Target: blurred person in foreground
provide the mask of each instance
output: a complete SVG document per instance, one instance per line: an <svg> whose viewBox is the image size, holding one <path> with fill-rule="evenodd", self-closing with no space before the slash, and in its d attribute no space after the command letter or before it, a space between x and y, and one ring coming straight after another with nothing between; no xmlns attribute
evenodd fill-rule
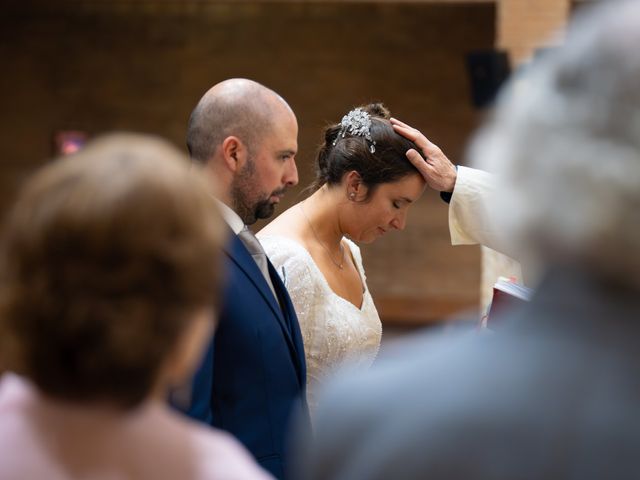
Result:
<svg viewBox="0 0 640 480"><path fill-rule="evenodd" d="M170 410L164 400L167 388L178 387L188 379L198 363L213 327L223 226L206 184L176 149L158 139L127 133L100 138L75 155L53 162L35 174L22 189L6 223L0 251L0 351L5 372L0 379L0 479L150 478L159 479L268 479L233 437L197 424Z"/></svg>
<svg viewBox="0 0 640 480"><path fill-rule="evenodd" d="M317 413L317 436L302 448L300 478L323 479L565 479L640 478L640 421L637 414L640 397L640 354L636 345L640 330L640 61L640 2L605 2L571 26L565 46L529 69L500 100L494 119L477 140L471 156L480 167L496 173L497 186L493 209L504 233L525 252L532 253L544 264L546 271L531 302L504 320L503 328L491 335L437 334L411 339L403 350L365 375L343 375L326 394Z"/></svg>

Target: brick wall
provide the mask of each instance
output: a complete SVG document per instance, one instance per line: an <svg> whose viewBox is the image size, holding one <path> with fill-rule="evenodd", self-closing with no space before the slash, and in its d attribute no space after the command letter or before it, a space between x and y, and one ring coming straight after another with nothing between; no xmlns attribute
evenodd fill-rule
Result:
<svg viewBox="0 0 640 480"><path fill-rule="evenodd" d="M93 134L111 130L132 130L161 134L182 147L188 115L202 93L211 85L230 76L251 77L279 91L297 112L300 125L300 152L298 160L302 186L310 183L315 146L325 122L337 120L355 104L382 99L397 116L421 128L455 160L461 160L469 136L481 119L470 105L463 54L471 49L490 48L494 43L495 7L491 4L381 4L218 2L92 2L67 2L11 3L0 20L0 55L5 65L1 81L0 206L4 208L16 186L51 154L51 134L58 129L82 129ZM478 304L479 254L478 247L450 247L447 223L447 207L430 191L413 209L406 232L392 234L363 250L369 285L384 318L418 323L443 316L458 308ZM284 202L284 208L300 199L301 187Z"/></svg>
<svg viewBox="0 0 640 480"><path fill-rule="evenodd" d="M510 54L512 65L518 65L532 56L537 48L551 47L562 42L563 38L563 31L570 12L570 0L498 0L497 5L497 34L496 43L498 47L506 49Z"/></svg>

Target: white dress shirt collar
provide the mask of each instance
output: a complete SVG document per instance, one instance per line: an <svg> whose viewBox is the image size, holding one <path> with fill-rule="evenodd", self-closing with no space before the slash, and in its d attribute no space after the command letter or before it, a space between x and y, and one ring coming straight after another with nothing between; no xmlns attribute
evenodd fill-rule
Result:
<svg viewBox="0 0 640 480"><path fill-rule="evenodd" d="M221 215L232 230L237 236L244 227L244 223L237 213L233 210L227 205L220 200L216 199L216 201L220 209Z"/></svg>

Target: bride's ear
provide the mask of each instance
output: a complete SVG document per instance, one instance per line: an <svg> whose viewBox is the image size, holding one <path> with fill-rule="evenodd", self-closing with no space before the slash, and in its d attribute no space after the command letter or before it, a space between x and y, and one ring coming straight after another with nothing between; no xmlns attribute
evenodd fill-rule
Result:
<svg viewBox="0 0 640 480"><path fill-rule="evenodd" d="M357 171L353 170L345 174L345 182L346 194L347 198L351 201L361 201L367 198L367 188L364 184L360 175Z"/></svg>

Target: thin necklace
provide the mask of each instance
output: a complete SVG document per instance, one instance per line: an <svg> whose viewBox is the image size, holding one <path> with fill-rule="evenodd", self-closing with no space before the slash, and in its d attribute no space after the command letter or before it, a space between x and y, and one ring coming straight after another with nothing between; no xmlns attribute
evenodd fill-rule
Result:
<svg viewBox="0 0 640 480"><path fill-rule="evenodd" d="M316 232L306 213L302 207L302 202L298 205L303 214L307 222L311 229L314 236L318 242L323 248L327 253L330 259L335 266L342 270L344 266L344 248L341 241L339 245L342 262L336 262L333 257L331 252L327 246L321 241Z"/></svg>

